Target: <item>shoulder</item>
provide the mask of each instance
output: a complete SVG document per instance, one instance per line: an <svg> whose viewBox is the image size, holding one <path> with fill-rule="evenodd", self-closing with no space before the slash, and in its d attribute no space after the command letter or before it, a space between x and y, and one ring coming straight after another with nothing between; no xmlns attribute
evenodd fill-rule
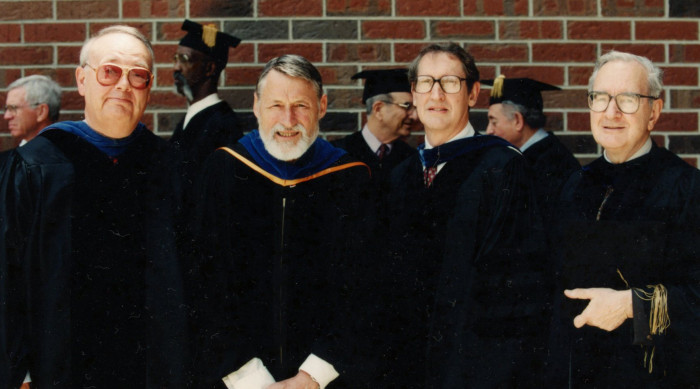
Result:
<svg viewBox="0 0 700 389"><path fill-rule="evenodd" d="M78 136L56 129L49 129L36 137L22 147L16 149L16 155L28 165L55 164L70 162L59 145L64 143L80 141Z"/></svg>

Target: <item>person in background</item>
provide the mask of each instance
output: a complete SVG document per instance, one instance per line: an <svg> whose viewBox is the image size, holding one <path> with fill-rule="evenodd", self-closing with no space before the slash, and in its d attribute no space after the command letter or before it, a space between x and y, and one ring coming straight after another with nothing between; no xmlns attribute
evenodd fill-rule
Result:
<svg viewBox="0 0 700 389"><path fill-rule="evenodd" d="M59 119L61 100L61 88L56 82L44 75L31 75L16 80L9 85L5 104L3 117L7 121L11 136L22 146L36 136L40 130L51 124L55 123Z"/></svg>

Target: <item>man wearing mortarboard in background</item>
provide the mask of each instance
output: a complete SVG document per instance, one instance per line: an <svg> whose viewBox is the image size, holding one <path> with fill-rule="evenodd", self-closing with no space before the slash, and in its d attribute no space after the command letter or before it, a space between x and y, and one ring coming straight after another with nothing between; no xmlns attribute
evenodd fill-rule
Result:
<svg viewBox="0 0 700 389"><path fill-rule="evenodd" d="M505 139L520 149L527 160L533 168L538 204L545 222L550 220L554 202L556 202L562 185L573 172L580 168L579 162L554 134L543 129L546 122L546 117L543 112L542 91L561 90L558 87L527 78L515 78L509 79L501 75L494 80L482 80L483 85L493 85L489 105L487 134L495 135Z"/></svg>
<svg viewBox="0 0 700 389"><path fill-rule="evenodd" d="M344 149L351 155L370 166L372 173L372 180L377 184L384 181L391 169L416 151L401 139L409 136L411 127L417 120L415 108L412 103L412 97L406 69L387 69L383 70L367 70L353 75L352 79L366 79L361 103L366 104L367 122L361 131L332 142L334 146Z"/></svg>

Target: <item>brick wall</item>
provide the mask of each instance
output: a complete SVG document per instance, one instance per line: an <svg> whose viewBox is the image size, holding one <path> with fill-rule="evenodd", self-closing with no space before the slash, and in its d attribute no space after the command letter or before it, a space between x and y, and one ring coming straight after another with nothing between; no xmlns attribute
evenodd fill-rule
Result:
<svg viewBox="0 0 700 389"><path fill-rule="evenodd" d="M170 60L181 35L180 26L184 17L212 24L243 39L241 45L231 52L229 64L221 81L221 94L241 115L248 128L256 127L251 111L253 86L259 70L268 59L284 53L302 54L321 69L329 99L329 113L322 123L323 135L330 138L359 129L362 123L361 82L351 81L350 76L361 69L405 66L426 43L451 40L463 44L475 57L484 79L503 73L510 77L530 77L562 87L562 91L545 93L548 128L558 133L582 161L592 158L600 152L589 133L585 95L587 80L596 57L613 48L647 56L666 70L663 114L654 133L656 140L696 166L700 157L700 97L698 69L700 62L700 8L695 0L259 0L49 0L0 1L0 99L4 105L7 84L20 76L41 73L54 77L64 88L62 119L81 119L82 101L75 88L74 73L81 44L88 35L109 24L124 23L137 27L152 40L156 53L156 82L144 122L158 134L166 137L184 112L185 100L174 92ZM472 115L476 129L486 129L487 88ZM13 146L3 119L0 125L0 150Z"/></svg>

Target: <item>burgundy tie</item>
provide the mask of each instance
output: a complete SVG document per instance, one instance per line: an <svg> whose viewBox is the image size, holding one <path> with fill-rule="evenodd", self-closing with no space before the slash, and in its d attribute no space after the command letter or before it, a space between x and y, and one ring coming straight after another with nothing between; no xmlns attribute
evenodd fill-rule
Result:
<svg viewBox="0 0 700 389"><path fill-rule="evenodd" d="M381 161L388 152L388 146L385 144L381 144L377 152L378 159Z"/></svg>
<svg viewBox="0 0 700 389"><path fill-rule="evenodd" d="M429 188L432 184L437 172L437 168L436 166L432 166L424 169L424 183L426 188Z"/></svg>

